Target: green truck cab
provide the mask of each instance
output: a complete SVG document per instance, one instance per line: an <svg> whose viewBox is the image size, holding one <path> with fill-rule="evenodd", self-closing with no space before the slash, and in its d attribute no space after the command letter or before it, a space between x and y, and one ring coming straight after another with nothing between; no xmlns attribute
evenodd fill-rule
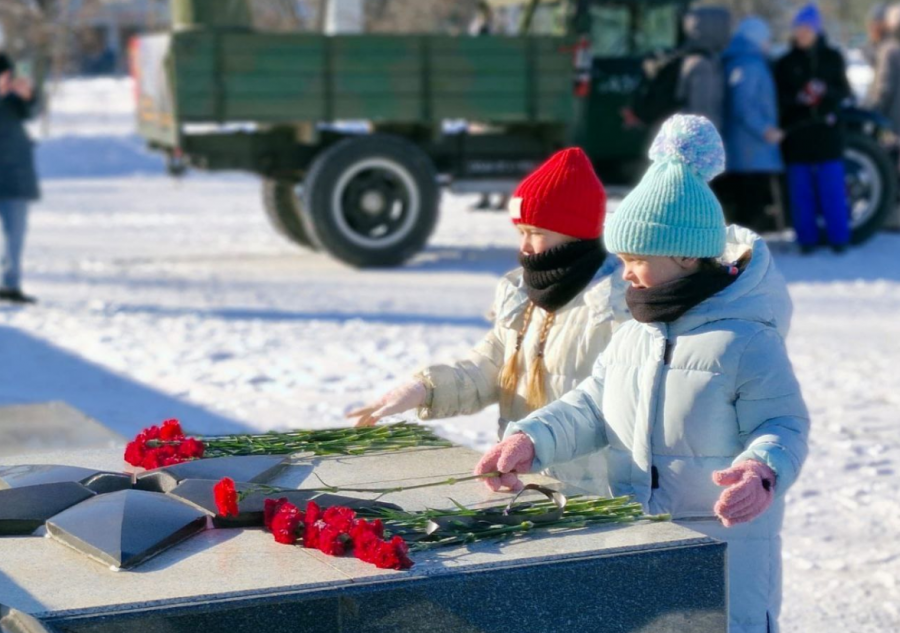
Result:
<svg viewBox="0 0 900 633"><path fill-rule="evenodd" d="M624 127L620 113L642 77L642 61L650 52L676 47L688 0L496 0L494 4L521 5L522 33L516 36L378 35L325 35L314 33L266 33L253 30L246 0L172 0L173 27L170 32L139 37L132 44L132 68L136 80L138 129L152 147L168 154L173 171L188 166L204 169L250 171L263 177L263 205L276 230L300 246L324 251L355 267L400 265L424 247L437 222L441 187L463 192L504 191L558 148L574 145L583 147L607 186L632 184L645 165L649 130Z"/></svg>

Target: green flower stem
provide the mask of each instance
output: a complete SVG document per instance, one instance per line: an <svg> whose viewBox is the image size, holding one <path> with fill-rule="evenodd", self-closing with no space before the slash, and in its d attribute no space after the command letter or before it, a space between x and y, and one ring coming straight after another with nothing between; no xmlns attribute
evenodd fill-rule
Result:
<svg viewBox="0 0 900 633"><path fill-rule="evenodd" d="M595 525L632 523L639 520L662 521L670 519L669 515L648 516L643 513L642 506L626 496L607 499L580 497L570 497L561 517L556 520L536 522L540 518L556 510L557 506L551 501L518 504L511 509L516 515L525 517L521 524L509 525L492 523L498 512L507 506L502 506L480 509L471 509L457 504L455 509L438 510L432 509L419 512L396 511L381 509L372 511L371 518L381 518L388 530L410 540L412 550L421 551L456 545L462 545L484 540L502 540L514 537L533 530L565 530L578 529ZM427 531L432 520L443 519L442 526L429 535ZM452 517L469 520L475 519L476 523L453 523ZM533 516L535 521L527 520Z"/></svg>
<svg viewBox="0 0 900 633"><path fill-rule="evenodd" d="M245 490L239 494L239 500L253 494L262 493L268 495L275 495L286 492L295 492L299 491L308 492L337 493L348 492L377 494L379 498L387 494L395 493L432 487L449 486L468 481L500 476L498 472L485 473L485 474L462 477L454 477L440 481L409 486L401 486L385 488L353 487L332 486L318 478L323 483L323 487L292 489L273 487L261 484L255 484L250 488Z"/></svg>
<svg viewBox="0 0 900 633"><path fill-rule="evenodd" d="M366 487L360 488L333 486L329 485L320 478L319 479L325 487L322 488L303 488L300 490L310 490L333 493L340 492L373 493L383 496L389 494L432 487L445 486L450 486L469 481L484 479L495 477L499 477L501 473L497 472L492 472L483 474L463 477L452 477L445 480L430 483L418 484L410 486L401 486L385 488L370 488Z"/></svg>
<svg viewBox="0 0 900 633"><path fill-rule="evenodd" d="M206 447L205 457L272 454L288 454L300 452L311 452L319 456L340 455L356 455L376 451L390 451L408 448L449 448L453 444L436 435L428 427L407 422L361 428L349 427L264 433L198 437ZM150 447L180 443L155 440L147 443Z"/></svg>

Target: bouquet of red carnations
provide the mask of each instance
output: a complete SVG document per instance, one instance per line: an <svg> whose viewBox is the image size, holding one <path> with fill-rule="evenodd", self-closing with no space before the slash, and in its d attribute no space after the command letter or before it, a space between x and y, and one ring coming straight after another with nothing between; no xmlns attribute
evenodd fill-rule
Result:
<svg viewBox="0 0 900 633"><path fill-rule="evenodd" d="M319 455L353 455L376 451L387 451L421 447L450 447L451 443L436 435L426 426L405 422L360 428L352 427L217 436L187 437L177 419L163 421L162 426L152 426L143 430L127 445L124 456L125 461L134 466L150 469L167 466L194 459L244 455L273 455L309 452Z"/></svg>
<svg viewBox="0 0 900 633"><path fill-rule="evenodd" d="M359 559L380 568L400 570L412 567L413 563L408 555L409 549L405 541L398 535L386 540L383 522L378 519L371 521L358 517L354 510L339 505L323 509L313 501L308 501L304 511L283 497L277 499L265 498L264 515L265 528L272 533L276 542L288 545L301 544L304 548L316 549L330 556L341 556L351 551ZM239 497L232 479L224 478L214 488L215 500L219 513L224 516L237 516L239 512Z"/></svg>
<svg viewBox="0 0 900 633"><path fill-rule="evenodd" d="M458 504L452 509L434 509L410 512L399 509L367 508L358 512L343 506L320 508L314 501L308 501L305 512L284 497L264 499L264 523L279 544L298 544L336 557L351 551L360 559L382 568L407 569L413 565L408 552L468 544L483 540L499 540L522 536L535 530L552 529L577 529L593 525L634 522L639 520L668 521L670 515L645 515L641 505L627 496L607 498L577 496L567 497L558 491L530 483L505 506L494 506L471 509ZM238 516L240 496L232 479L224 478L213 488L218 513L223 516ZM343 488L328 487L332 491L347 491L385 494L405 489ZM546 500L518 503L519 495L534 490L545 496ZM450 480L410 487L405 490L428 486L451 485L459 480ZM277 495L279 490L262 486L242 494L261 491Z"/></svg>

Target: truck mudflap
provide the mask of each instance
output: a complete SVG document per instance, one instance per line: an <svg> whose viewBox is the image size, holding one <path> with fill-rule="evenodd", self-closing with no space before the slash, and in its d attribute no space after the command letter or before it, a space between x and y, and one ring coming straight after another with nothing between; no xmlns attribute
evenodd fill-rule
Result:
<svg viewBox="0 0 900 633"><path fill-rule="evenodd" d="M181 144L181 135L177 120L176 106L172 81L172 75L169 71L169 56L171 37L167 33L134 38L131 42L131 72L134 80L138 131L152 145L165 149L178 149Z"/></svg>

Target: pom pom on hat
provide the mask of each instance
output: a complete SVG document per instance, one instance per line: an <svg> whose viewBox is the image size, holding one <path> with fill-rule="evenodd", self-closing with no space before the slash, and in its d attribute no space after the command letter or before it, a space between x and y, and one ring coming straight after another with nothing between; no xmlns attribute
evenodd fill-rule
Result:
<svg viewBox="0 0 900 633"><path fill-rule="evenodd" d="M702 116L690 115L675 115L666 121L650 148L649 156L654 162L677 161L690 168L707 182L725 170L725 153L721 137L711 122Z"/></svg>
<svg viewBox="0 0 900 633"><path fill-rule="evenodd" d="M712 123L700 116L676 115L665 122L650 151L650 157L654 161L640 182L622 201L606 222L604 237L607 251L618 254L694 257L719 257L725 249L726 233L725 222L721 205L706 182L724 170L725 160L721 138Z"/></svg>

